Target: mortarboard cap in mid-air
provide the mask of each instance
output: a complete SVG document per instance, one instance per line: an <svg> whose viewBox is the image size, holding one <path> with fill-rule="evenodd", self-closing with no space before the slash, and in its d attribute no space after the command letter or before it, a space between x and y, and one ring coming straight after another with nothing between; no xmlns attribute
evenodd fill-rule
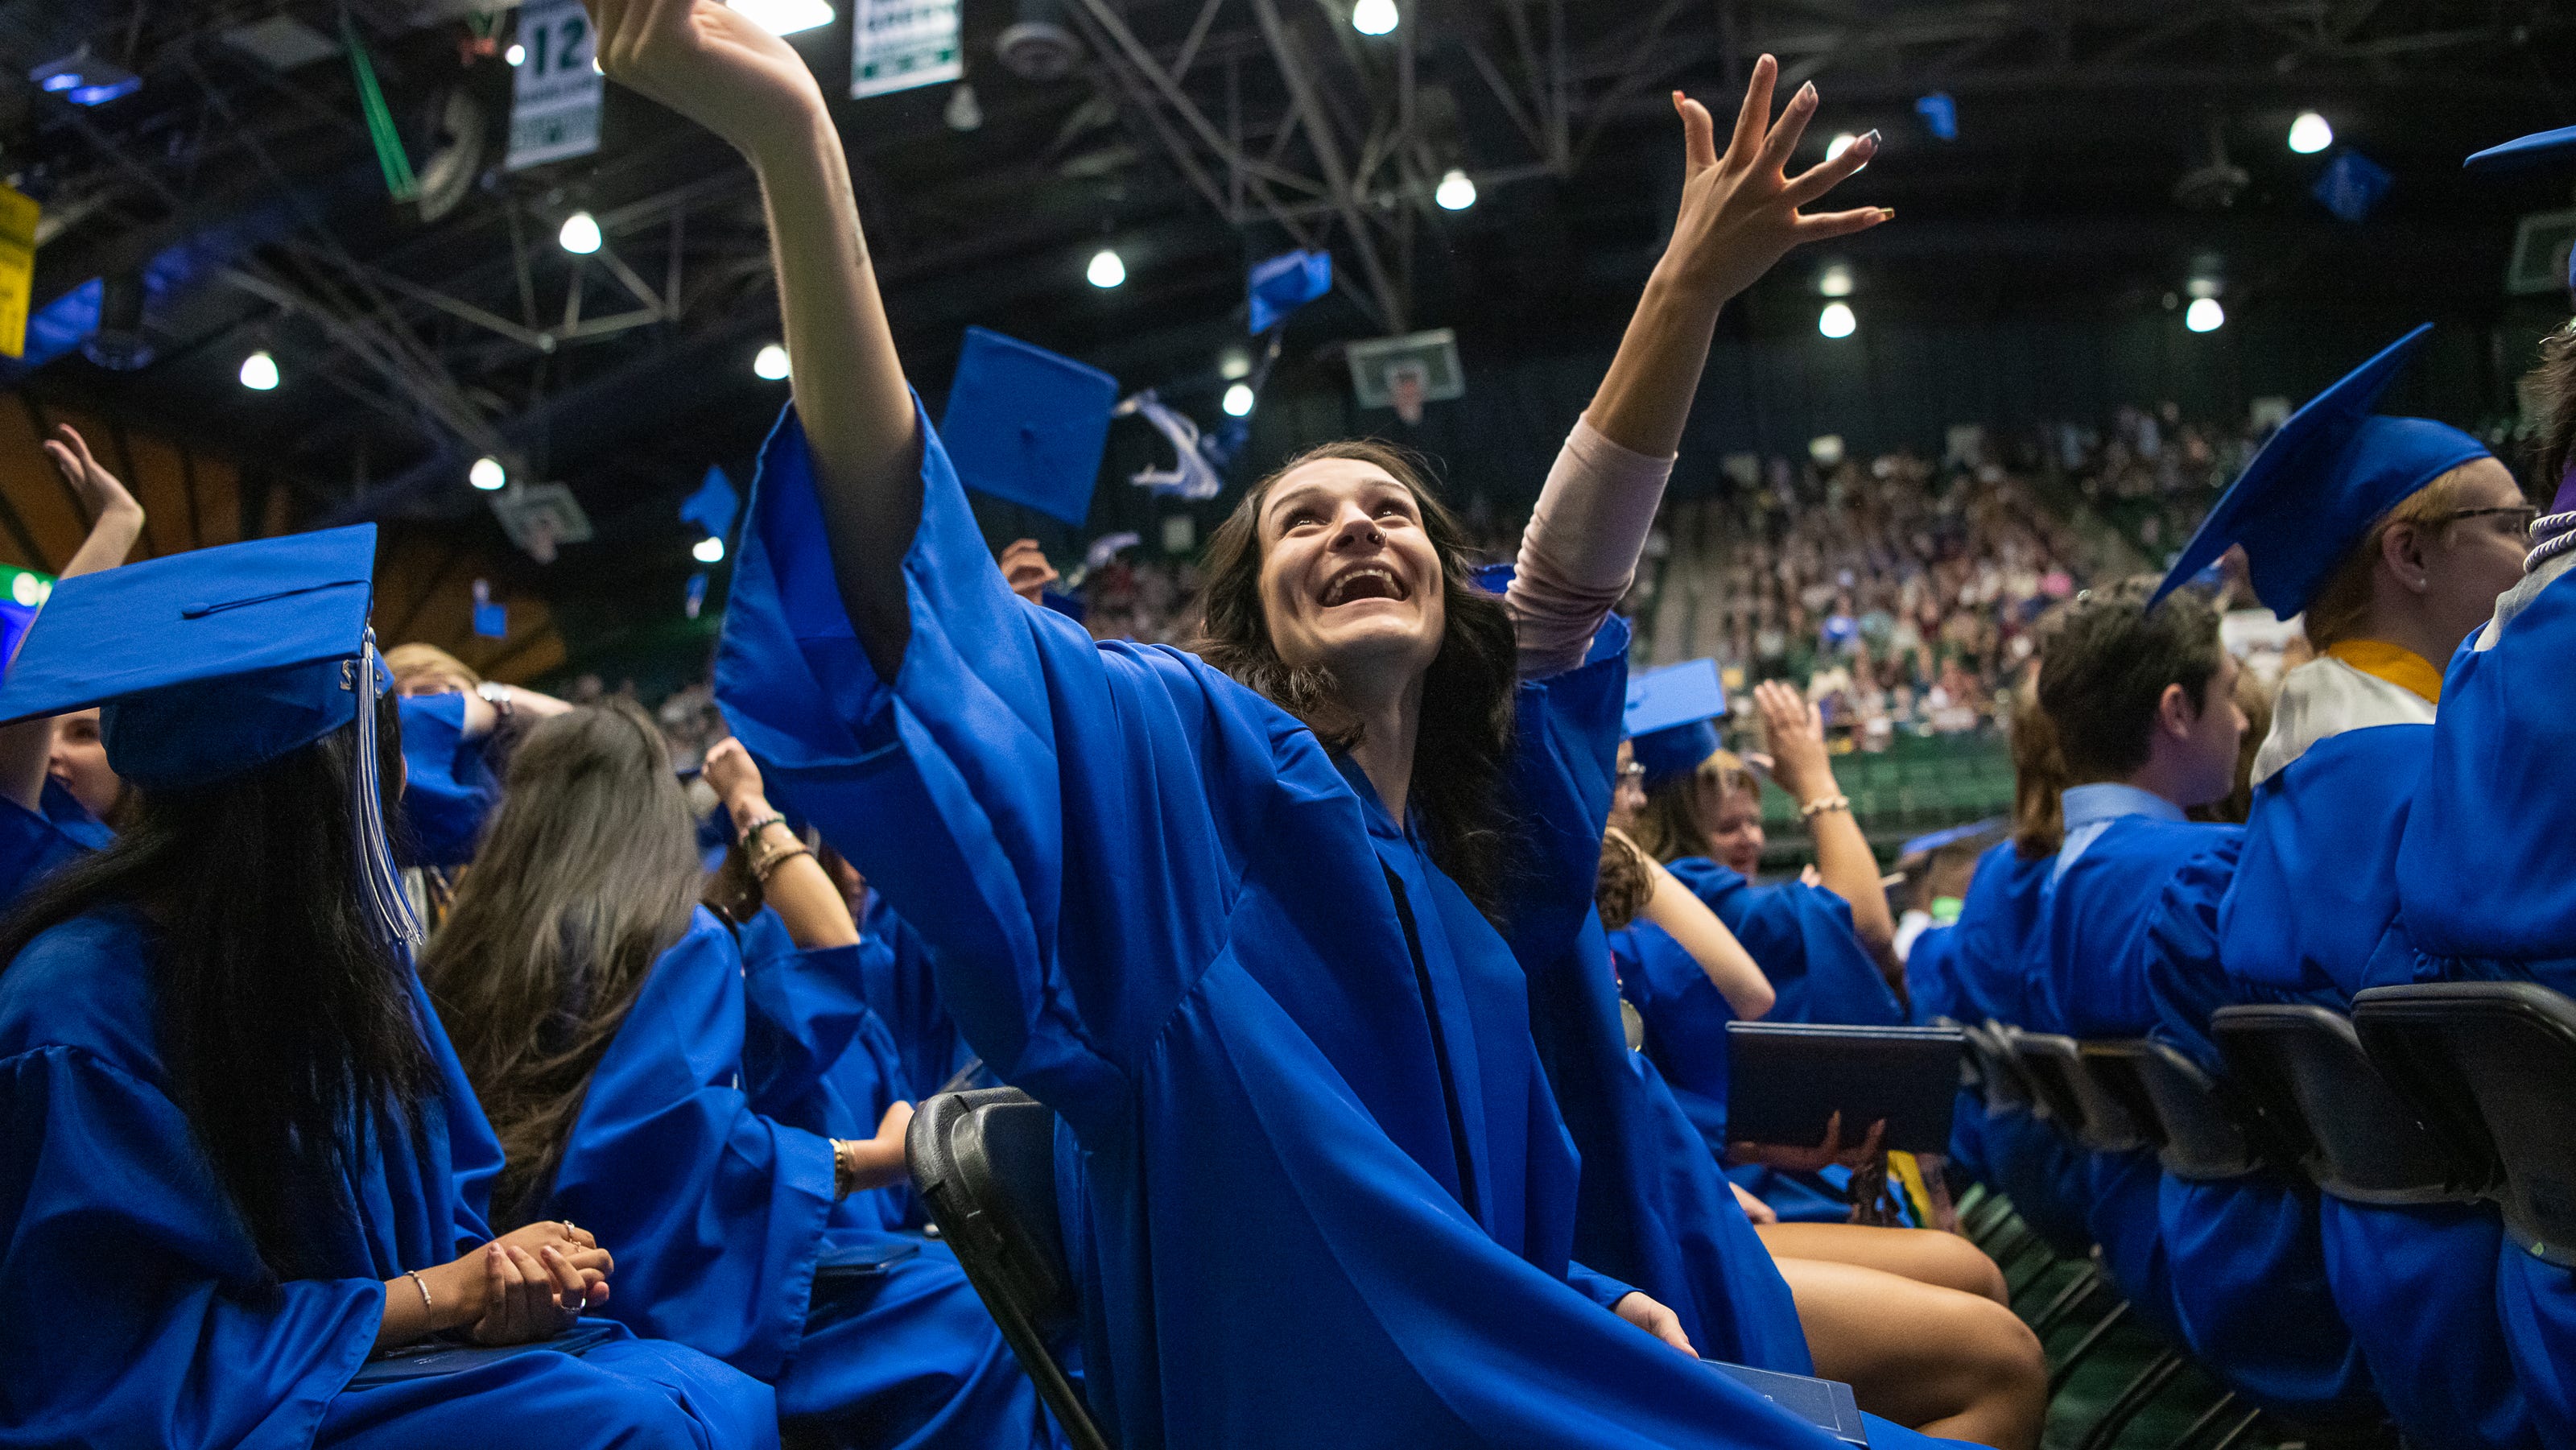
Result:
<svg viewBox="0 0 2576 1450"><path fill-rule="evenodd" d="M938 432L961 483L972 490L1033 508L1080 528L1088 514L1119 389L1112 375L1040 348L978 327L970 326Z"/></svg>

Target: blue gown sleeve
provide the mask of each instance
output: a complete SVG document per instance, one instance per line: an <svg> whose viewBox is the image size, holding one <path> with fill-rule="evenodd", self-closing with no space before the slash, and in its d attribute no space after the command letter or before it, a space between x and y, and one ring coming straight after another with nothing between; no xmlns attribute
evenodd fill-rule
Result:
<svg viewBox="0 0 2576 1450"><path fill-rule="evenodd" d="M399 701L406 780L402 799L403 813L411 833L418 864L444 868L465 864L472 858L482 825L499 802L501 787L483 754L482 743L464 738L465 696L452 693L402 697Z"/></svg>
<svg viewBox="0 0 2576 1450"><path fill-rule="evenodd" d="M1282 757L1308 756L1298 776L1329 809L1355 809L1312 735L1259 697L1179 651L1094 641L1071 621L1014 597L994 565L935 431L921 418L923 514L902 566L912 630L897 677L881 680L858 642L839 597L804 436L791 410L765 445L716 665L716 699L786 807L816 822L931 945L944 1001L970 1044L999 1075L1047 1101L1081 1130L1117 1122L1135 1069L1183 994L1219 952L1242 880L1245 848L1281 796Z"/></svg>
<svg viewBox="0 0 2576 1450"><path fill-rule="evenodd" d="M872 891L862 921L861 965L868 1002L892 1037L901 1060L908 1092L924 1095L939 1091L972 1057L939 993L929 947L880 894Z"/></svg>
<svg viewBox="0 0 2576 1450"><path fill-rule="evenodd" d="M370 1353L385 1301L379 1279L303 1279L268 1285L246 1238L219 1209L220 1193L177 1105L158 1087L75 1047L50 1045L0 1061L0 1293L0 1440L29 1445L115 1445L306 1450L329 1402Z"/></svg>
<svg viewBox="0 0 2576 1450"><path fill-rule="evenodd" d="M2222 956L2221 919L2233 873L2209 869L2205 862L2177 874L2162 891L2146 928L2144 972L2157 1019L2150 1034L2184 1051L2205 1069L2215 1073L2224 1069L2209 1026L2215 1010L2234 1001Z"/></svg>
<svg viewBox="0 0 2576 1450"><path fill-rule="evenodd" d="M676 1340L764 1380L776 1377L801 1340L817 1257L833 1208L834 1167L828 1138L771 1121L753 1110L741 1074L746 1027L742 960L726 928L701 909L684 937L657 961L592 1077L556 1176L546 1214L580 1222L617 1254L615 1293L606 1310L645 1337Z"/></svg>

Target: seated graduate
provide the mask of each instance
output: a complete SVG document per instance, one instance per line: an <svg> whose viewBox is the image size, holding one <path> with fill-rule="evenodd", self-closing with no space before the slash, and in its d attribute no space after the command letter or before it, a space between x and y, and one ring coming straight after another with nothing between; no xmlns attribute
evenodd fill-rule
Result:
<svg viewBox="0 0 2576 1450"><path fill-rule="evenodd" d="M1902 970L1893 950L1894 927L1876 858L1835 781L1818 711L1788 684L1766 680L1753 690L1778 779L1800 802L1816 846L1815 878L1758 885L1756 878L1764 846L1760 779L1735 756L1718 748L1714 722L1705 717L1662 728L1639 727L1635 758L1644 768L1646 802L1632 831L1638 841L1725 920L1779 990L1771 1021L1897 1026L1907 1019L1895 987ZM1640 679L1647 686L1666 672L1659 671Z"/></svg>
<svg viewBox="0 0 2576 1450"><path fill-rule="evenodd" d="M1630 1216L1665 1226L1679 1238L1733 1244L1741 1232L1719 1221L1750 1215L1756 1240L1787 1289L1817 1374L1849 1383L1862 1408L1929 1433L1994 1446L2035 1445L2047 1402L2045 1360L2036 1337L2007 1306L2003 1276L1981 1251L1953 1233L1844 1224L1783 1224L1768 1206L1718 1175L1696 1126L1645 1051L1625 1054L1647 1091L1621 1109L1655 1123L1656 1182L1630 1194L1646 1206ZM1603 843L1598 894L1602 926L1614 934L1643 918L1684 945L1733 1016L1758 1019L1771 1000L1769 985L1720 919L1613 824ZM1565 1051L1550 1051L1559 1013L1533 988L1534 1025L1583 1161L1585 1214L1593 1210L1597 1177L1617 1170L1625 1144L1604 1148L1587 1134L1585 1105L1569 1100ZM1624 745L1612 819L1632 818L1643 799ZM1761 1264L1739 1250L1716 1266L1739 1283L1763 1278ZM1837 1135L1829 1132L1827 1145L1808 1152L1818 1161L1834 1156ZM1695 1286L1684 1303L1715 1297Z"/></svg>
<svg viewBox="0 0 2576 1450"><path fill-rule="evenodd" d="M198 1446L774 1446L775 1406L769 1388L689 1349L611 1334L579 1357L542 1348L424 1378L350 1386L371 1353L450 1333L491 1347L543 1342L609 1296L610 1257L588 1231L549 1221L494 1239L482 1211L499 1152L408 961L413 927L385 845L400 771L396 718L366 626L376 531L368 525L186 553L60 584L0 691L0 719L24 719L101 703L109 762L139 793L131 823L110 846L47 877L0 929L0 1218L0 1422L27 1444Z"/></svg>
<svg viewBox="0 0 2576 1450"><path fill-rule="evenodd" d="M107 821L118 815L124 785L104 761L93 710L0 726L0 908L5 908L43 875L112 839ZM42 446L60 479L93 513L91 530L58 576L58 581L121 565L142 530L146 514L116 477L99 464L78 432L65 423Z"/></svg>
<svg viewBox="0 0 2576 1450"><path fill-rule="evenodd" d="M1578 1167L1536 1057L1523 967L1478 902L1502 903L1505 806L1501 781L1517 767L1608 778L1625 665L1617 651L1586 668L1586 648L1631 577L1719 307L1799 239L1851 232L1884 214L1798 217L1869 145L1790 182L1779 169L1815 103L1807 89L1766 129L1774 63L1765 59L1723 165L1705 111L1688 104L1691 170L1673 250L1541 506L1507 601L1469 588L1458 527L1394 449L1334 444L1254 489L1211 546L1205 659L1165 648L1102 642L1008 592L969 514L945 450L907 394L857 228L843 156L810 74L793 52L728 9L700 4L597 8L607 71L713 126L762 172L800 395L766 451L717 665L717 698L784 804L810 817L933 944L944 998L986 1063L1060 1112L1081 1150L1061 1163L1068 1246L1082 1288L1088 1394L1123 1446L1310 1444L1325 1425L1342 1444L1827 1446L1829 1436L1690 1358L1671 1308L1570 1261ZM1509 902L1569 936L1589 917L1601 819L1518 822L1544 837L1552 870L1514 884Z"/></svg>
<svg viewBox="0 0 2576 1450"><path fill-rule="evenodd" d="M2231 790L2245 721L2235 702L2236 663L2220 642L2217 615L2198 595L2176 595L2145 608L2156 581L2144 578L2089 591L2070 606L2043 642L2036 694L2071 782L2060 796L2064 839L2049 865L2029 933L2023 1028L2084 1039L2141 1037L2157 1022L2146 974L2148 938L2160 892L2179 877L2222 883L2234 864L2241 828L2186 820L2187 809L2224 798ZM2086 1221L2113 1280L2144 1320L2165 1333L2176 1333L2170 1270L2160 1228L2161 1167L2152 1149L2085 1158Z"/></svg>
<svg viewBox="0 0 2576 1450"><path fill-rule="evenodd" d="M2432 736L2444 662L2518 578L2531 517L2511 472L2474 437L2435 421L2377 415L2371 409L2432 330L2419 327L2301 408L2265 444L2179 556L2160 591L2168 594L2239 544L2257 597L2283 619L2300 615L2317 657L2284 676L2253 770L2254 790L2240 857L2232 877L2187 872L2165 892L2147 962L2160 1036L2223 1077L2209 1018L2219 1006L2297 1000L2345 1011L2382 953L2412 960L2398 917L2397 850ZM2161 1208L2182 1325L2194 1351L2257 1402L2311 1416L2389 1414L2422 1445L2501 1445L2528 1442L2530 1429L2503 1344L2492 1277L2460 1266L2495 1261L2502 1225L2486 1205L2354 1206L2266 1173L2218 1182L2164 1181Z"/></svg>
<svg viewBox="0 0 2576 1450"><path fill-rule="evenodd" d="M2011 720L2010 741L2015 777L2012 835L1981 854L1950 935L1942 971L1944 1010L1963 1025L2016 1024L2033 1019L2028 963L2041 900L2064 838L2061 798L2066 776L2052 725L2027 693ZM2087 1200L2085 1160L2064 1135L2026 1110L1989 1115L1982 1092L1964 1089L1953 1126L1952 1161L2008 1198L2020 1218L2062 1255L2081 1258L2089 1254L2093 1239L2085 1220Z"/></svg>
<svg viewBox="0 0 2576 1450"><path fill-rule="evenodd" d="M1715 725L1727 708L1713 662L1699 659L1638 677L1623 721L1646 804L1616 818L1632 837L1722 921L1776 989L1768 1020L1890 1026L1905 1021L1903 1009L1855 926L1856 911L1837 890L1798 881L1757 887L1750 879L1763 851L1759 780L1719 746ZM1651 921L1613 937L1623 992L1646 1022L1648 1049L1718 1156L1725 1159L1726 1002L1703 981L1701 965ZM1766 683L1755 692L1795 792L1827 807L1812 814L1819 851L1839 888L1886 911L1874 857L1833 783L1818 716L1794 690ZM1848 1168L1800 1171L1740 1160L1728 1175L1787 1221L1839 1223L1851 1217Z"/></svg>
<svg viewBox="0 0 2576 1450"><path fill-rule="evenodd" d="M615 700L538 723L514 750L503 803L422 969L507 1155L493 1195L499 1222L570 1218L608 1236L625 1257L620 1294L607 1311L638 1330L693 1346L776 1385L781 1419L800 1440L846 1446L1042 1447L1051 1441L1035 1394L947 1247L897 1233L910 1209L902 1149L911 1098L886 1029L861 999L856 929L835 886L764 796L757 769L733 740L711 748L705 770L744 840L760 895L737 927L700 906L694 824L662 734L638 706Z"/></svg>
<svg viewBox="0 0 2576 1450"><path fill-rule="evenodd" d="M2536 480L2555 491L2547 512L2533 522L2524 576L2497 602L2491 619L2448 664L2428 755L2408 810L2395 870L2400 920L2413 957L2382 954L2368 968L2366 986L2421 980L2519 980L2576 995L2576 835L2561 778L2576 747L2576 712L2570 712L2570 642L2576 642L2576 493L2576 320L2544 339L2541 362L2521 388L2538 427L2532 453ZM2569 1371L2576 1334L2576 1275L2506 1242L2496 1279L2507 1344L2541 1444L2576 1444L2576 1374ZM2490 174L2576 160L2576 127L2522 137L2469 158L2472 169Z"/></svg>

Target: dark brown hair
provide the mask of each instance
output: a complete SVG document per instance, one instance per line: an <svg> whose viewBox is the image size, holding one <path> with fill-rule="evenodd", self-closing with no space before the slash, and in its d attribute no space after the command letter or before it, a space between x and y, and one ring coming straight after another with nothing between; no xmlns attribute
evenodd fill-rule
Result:
<svg viewBox="0 0 2576 1450"><path fill-rule="evenodd" d="M356 891L360 850L350 804L358 731L345 727L246 772L201 787L139 791L131 820L106 849L60 868L30 892L0 926L0 963L10 962L45 929L105 907L133 906L147 923L156 1041L170 1072L170 1093L273 1279L305 1278L325 1270L312 1249L333 1236L317 1216L351 1211L335 1174L378 1150L388 1120L417 1124L439 1091L438 1073L416 1024L405 967L374 929ZM386 696L377 705L379 803L390 831L399 834L400 728L395 702Z"/></svg>
<svg viewBox="0 0 2576 1450"><path fill-rule="evenodd" d="M1651 898L1655 883L1640 848L1616 833L1604 836L1598 864L1595 899L1604 931L1616 932L1631 924Z"/></svg>
<svg viewBox="0 0 2576 1450"><path fill-rule="evenodd" d="M1260 510L1282 477L1317 459L1349 459L1377 466L1406 488L1416 503L1427 536L1441 562L1446 627L1441 646L1424 679L1412 790L1433 859L1489 917L1497 915L1511 864L1506 847L1508 816L1500 790L1512 740L1517 662L1517 637L1502 602L1469 582L1464 526L1432 493L1420 460L1408 451L1376 440L1346 440L1305 450L1256 483L1210 541L1203 564L1202 618L1194 649L1203 659L1303 721L1328 748L1346 752L1361 740L1361 724L1339 701L1337 684L1326 666L1290 667L1277 655L1261 600Z"/></svg>
<svg viewBox="0 0 2576 1450"><path fill-rule="evenodd" d="M2532 447L2538 493L2544 501L2553 499L2568 468L2576 463L2576 318L2541 341L2541 363L2522 380L2526 411L2537 418L2539 424Z"/></svg>
<svg viewBox="0 0 2576 1450"><path fill-rule="evenodd" d="M640 708L615 698L535 723L512 753L504 796L452 908L423 961L423 975L506 1157L493 1194L494 1226L521 1222L546 1197L590 1080L655 962L686 932L702 877L692 819L661 732Z"/></svg>
<svg viewBox="0 0 2576 1450"><path fill-rule="evenodd" d="M2054 725L2039 707L2035 690L2024 690L2011 718L2009 741L2015 776L2011 831L2018 857L2032 861L2058 852L2063 842L2062 793L2067 784L2067 769L2059 753Z"/></svg>
<svg viewBox="0 0 2576 1450"><path fill-rule="evenodd" d="M2213 707L2207 688L2224 655L2215 610L2204 596L2189 590L2174 592L2151 611L2144 606L2160 581L2154 576L2141 576L2081 595L2043 646L2036 695L2053 728L2068 785L2124 778L2147 762L2156 708L2167 686L2179 684L2196 710Z"/></svg>

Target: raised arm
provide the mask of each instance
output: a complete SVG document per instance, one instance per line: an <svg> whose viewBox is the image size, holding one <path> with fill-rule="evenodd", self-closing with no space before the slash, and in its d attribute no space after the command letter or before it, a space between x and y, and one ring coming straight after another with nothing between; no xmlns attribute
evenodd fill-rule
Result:
<svg viewBox="0 0 2576 1450"><path fill-rule="evenodd" d="M1818 104L1813 84L1801 87L1776 123L1769 121L1777 61L1765 55L1757 63L1724 155L1715 150L1713 118L1700 103L1673 93L1686 138L1686 180L1672 238L1652 274L1604 381L1552 470L1524 537L1509 600L1520 632L1522 677L1539 678L1578 664L1594 631L1628 587L1683 432L1721 308L1798 244L1857 233L1893 216L1878 207L1809 215L1799 212L1865 164L1877 150L1876 132L1791 180L1784 170Z"/></svg>
<svg viewBox="0 0 2576 1450"><path fill-rule="evenodd" d="M717 0L585 0L597 31L599 60L606 74L715 132L745 155L761 184L771 236L796 407L806 435L839 586L858 638L881 678L894 678L909 638L909 615L899 567L920 520L921 492L914 408L885 316L858 217L847 161L819 85L801 58L783 41Z"/></svg>
<svg viewBox="0 0 2576 1450"><path fill-rule="evenodd" d="M143 529L145 512L119 480L98 462L79 433L67 424L57 426L56 437L42 443L49 460L65 482L91 511L94 519L88 535L59 574L64 579L122 564ZM0 795L31 811L38 810L53 739L54 722L49 718L0 728Z"/></svg>
<svg viewBox="0 0 2576 1450"><path fill-rule="evenodd" d="M1630 847L1648 875L1649 895L1638 916L1666 932L1696 962L1739 1020L1754 1021L1766 1015L1776 1003L1776 990L1731 930L1684 884L1614 827L1610 833Z"/></svg>
<svg viewBox="0 0 2576 1450"><path fill-rule="evenodd" d="M766 797L759 769L738 740L727 738L708 749L703 774L721 800L737 833L759 874L764 902L778 914L795 946L804 950L857 945L861 938L845 897L812 852L804 848Z"/></svg>
<svg viewBox="0 0 2576 1450"><path fill-rule="evenodd" d="M1813 841L1821 884L1850 905L1855 935L1893 987L1902 992L1902 964L1893 951L1895 924L1880 879L1877 859L1838 785L1825 747L1820 711L1789 684L1767 680L1756 686L1755 698L1775 766L1775 778L1798 800Z"/></svg>

